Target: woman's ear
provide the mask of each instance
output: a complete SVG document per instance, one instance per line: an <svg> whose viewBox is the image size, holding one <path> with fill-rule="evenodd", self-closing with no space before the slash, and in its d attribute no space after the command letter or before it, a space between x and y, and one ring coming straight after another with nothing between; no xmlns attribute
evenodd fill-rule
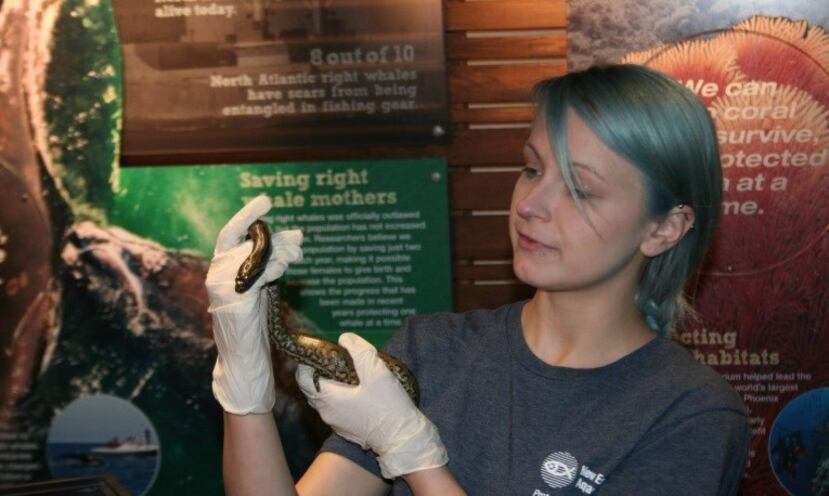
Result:
<svg viewBox="0 0 829 496"><path fill-rule="evenodd" d="M662 220L649 223L649 231L640 246L641 252L648 257L655 257L675 246L686 234L686 233L694 228L695 218L694 210L689 206L680 204L670 210Z"/></svg>

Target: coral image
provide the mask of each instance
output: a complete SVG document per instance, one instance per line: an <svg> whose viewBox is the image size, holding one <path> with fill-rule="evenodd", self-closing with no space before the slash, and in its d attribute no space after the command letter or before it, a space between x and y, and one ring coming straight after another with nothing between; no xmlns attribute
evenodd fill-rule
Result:
<svg viewBox="0 0 829 496"><path fill-rule="evenodd" d="M706 354L695 348L697 358L721 372L737 386L765 388L775 385L771 381L747 378L755 373L765 377L798 376L796 387L806 389L825 383L829 373L827 328L829 311L824 269L829 261L829 198L825 193L829 185L829 41L824 14L790 19L794 8L786 16L754 15L731 19L730 25L705 26L692 36L679 36L639 49L628 44L629 53L619 56L619 62L643 64L669 75L694 93L706 105L716 128L723 173L723 197L719 229L703 270L688 292L700 317L685 328L732 330L738 334L734 348ZM767 438L766 429L756 429L752 438L753 455L741 490L747 494L767 494L770 488L799 486L788 494L826 494L826 455L799 446L811 446L808 434L793 427L789 437ZM755 423L768 423L792 397L788 395L748 395L743 396ZM734 2L719 1L705 8L725 18L743 9ZM770 458L755 456L770 445ZM813 469L820 454L819 469Z"/></svg>
<svg viewBox="0 0 829 496"><path fill-rule="evenodd" d="M668 74L687 86L707 105L715 121L722 155L725 199L721 226L710 268L712 273L731 274L750 273L773 268L800 254L825 234L827 205L821 193L828 185L829 177L824 173L829 145L829 51L829 36L820 26L809 26L806 22L755 16L721 32L625 55L621 62L644 64ZM779 242L767 243L772 236Z"/></svg>
<svg viewBox="0 0 829 496"><path fill-rule="evenodd" d="M673 43L707 32L726 29L754 15L761 14L767 17L786 17L792 19L807 19L811 25L829 27L829 11L824 2L809 0L792 0L784 2L777 0L754 0L750 2L731 0L618 0L611 2L599 0L567 0L568 65L571 70L582 69L594 64L618 62L630 50L645 50L663 43Z"/></svg>

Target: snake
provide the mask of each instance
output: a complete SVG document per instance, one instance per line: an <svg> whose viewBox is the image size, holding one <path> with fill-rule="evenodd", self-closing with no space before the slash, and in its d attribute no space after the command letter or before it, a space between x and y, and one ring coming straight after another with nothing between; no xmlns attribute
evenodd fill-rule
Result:
<svg viewBox="0 0 829 496"><path fill-rule="evenodd" d="M355 386L359 385L360 381L351 356L345 348L332 341L289 328L283 321L279 281L274 281L263 285L266 292L268 338L275 348L299 363L313 367L313 381L316 391L320 391L320 377ZM248 291L264 272L272 251L271 236L267 224L260 220L256 220L248 227L247 234L253 245L250 254L244 259L237 272L235 280L235 289L239 294ZM416 378L409 368L399 359L382 351L378 351L377 355L401 385L415 405L419 404L420 391Z"/></svg>

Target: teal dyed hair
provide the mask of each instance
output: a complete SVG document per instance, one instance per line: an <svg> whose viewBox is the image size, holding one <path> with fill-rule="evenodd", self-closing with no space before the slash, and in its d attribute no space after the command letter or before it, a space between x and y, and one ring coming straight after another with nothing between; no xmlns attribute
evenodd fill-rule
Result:
<svg viewBox="0 0 829 496"><path fill-rule="evenodd" d="M548 136L565 181L572 192L576 187L578 178L573 169L567 145L567 110L572 109L606 145L639 169L644 179L648 213L655 219L663 219L673 207L682 204L692 207L695 213L694 227L671 249L647 261L637 289L636 301L650 327L667 336L688 308L683 293L689 277L700 263L712 239L717 224L722 193L722 179L718 145L713 123L706 109L693 93L669 77L645 67L633 65L594 66L586 70L543 81L536 86L536 98L546 120Z"/></svg>

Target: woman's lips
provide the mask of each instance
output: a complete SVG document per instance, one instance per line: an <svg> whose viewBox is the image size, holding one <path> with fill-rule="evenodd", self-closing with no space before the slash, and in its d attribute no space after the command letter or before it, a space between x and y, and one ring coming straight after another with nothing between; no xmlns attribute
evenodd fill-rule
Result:
<svg viewBox="0 0 829 496"><path fill-rule="evenodd" d="M521 248L528 251L534 251L554 249L552 247L544 244L534 239L519 232L518 235L518 243Z"/></svg>

